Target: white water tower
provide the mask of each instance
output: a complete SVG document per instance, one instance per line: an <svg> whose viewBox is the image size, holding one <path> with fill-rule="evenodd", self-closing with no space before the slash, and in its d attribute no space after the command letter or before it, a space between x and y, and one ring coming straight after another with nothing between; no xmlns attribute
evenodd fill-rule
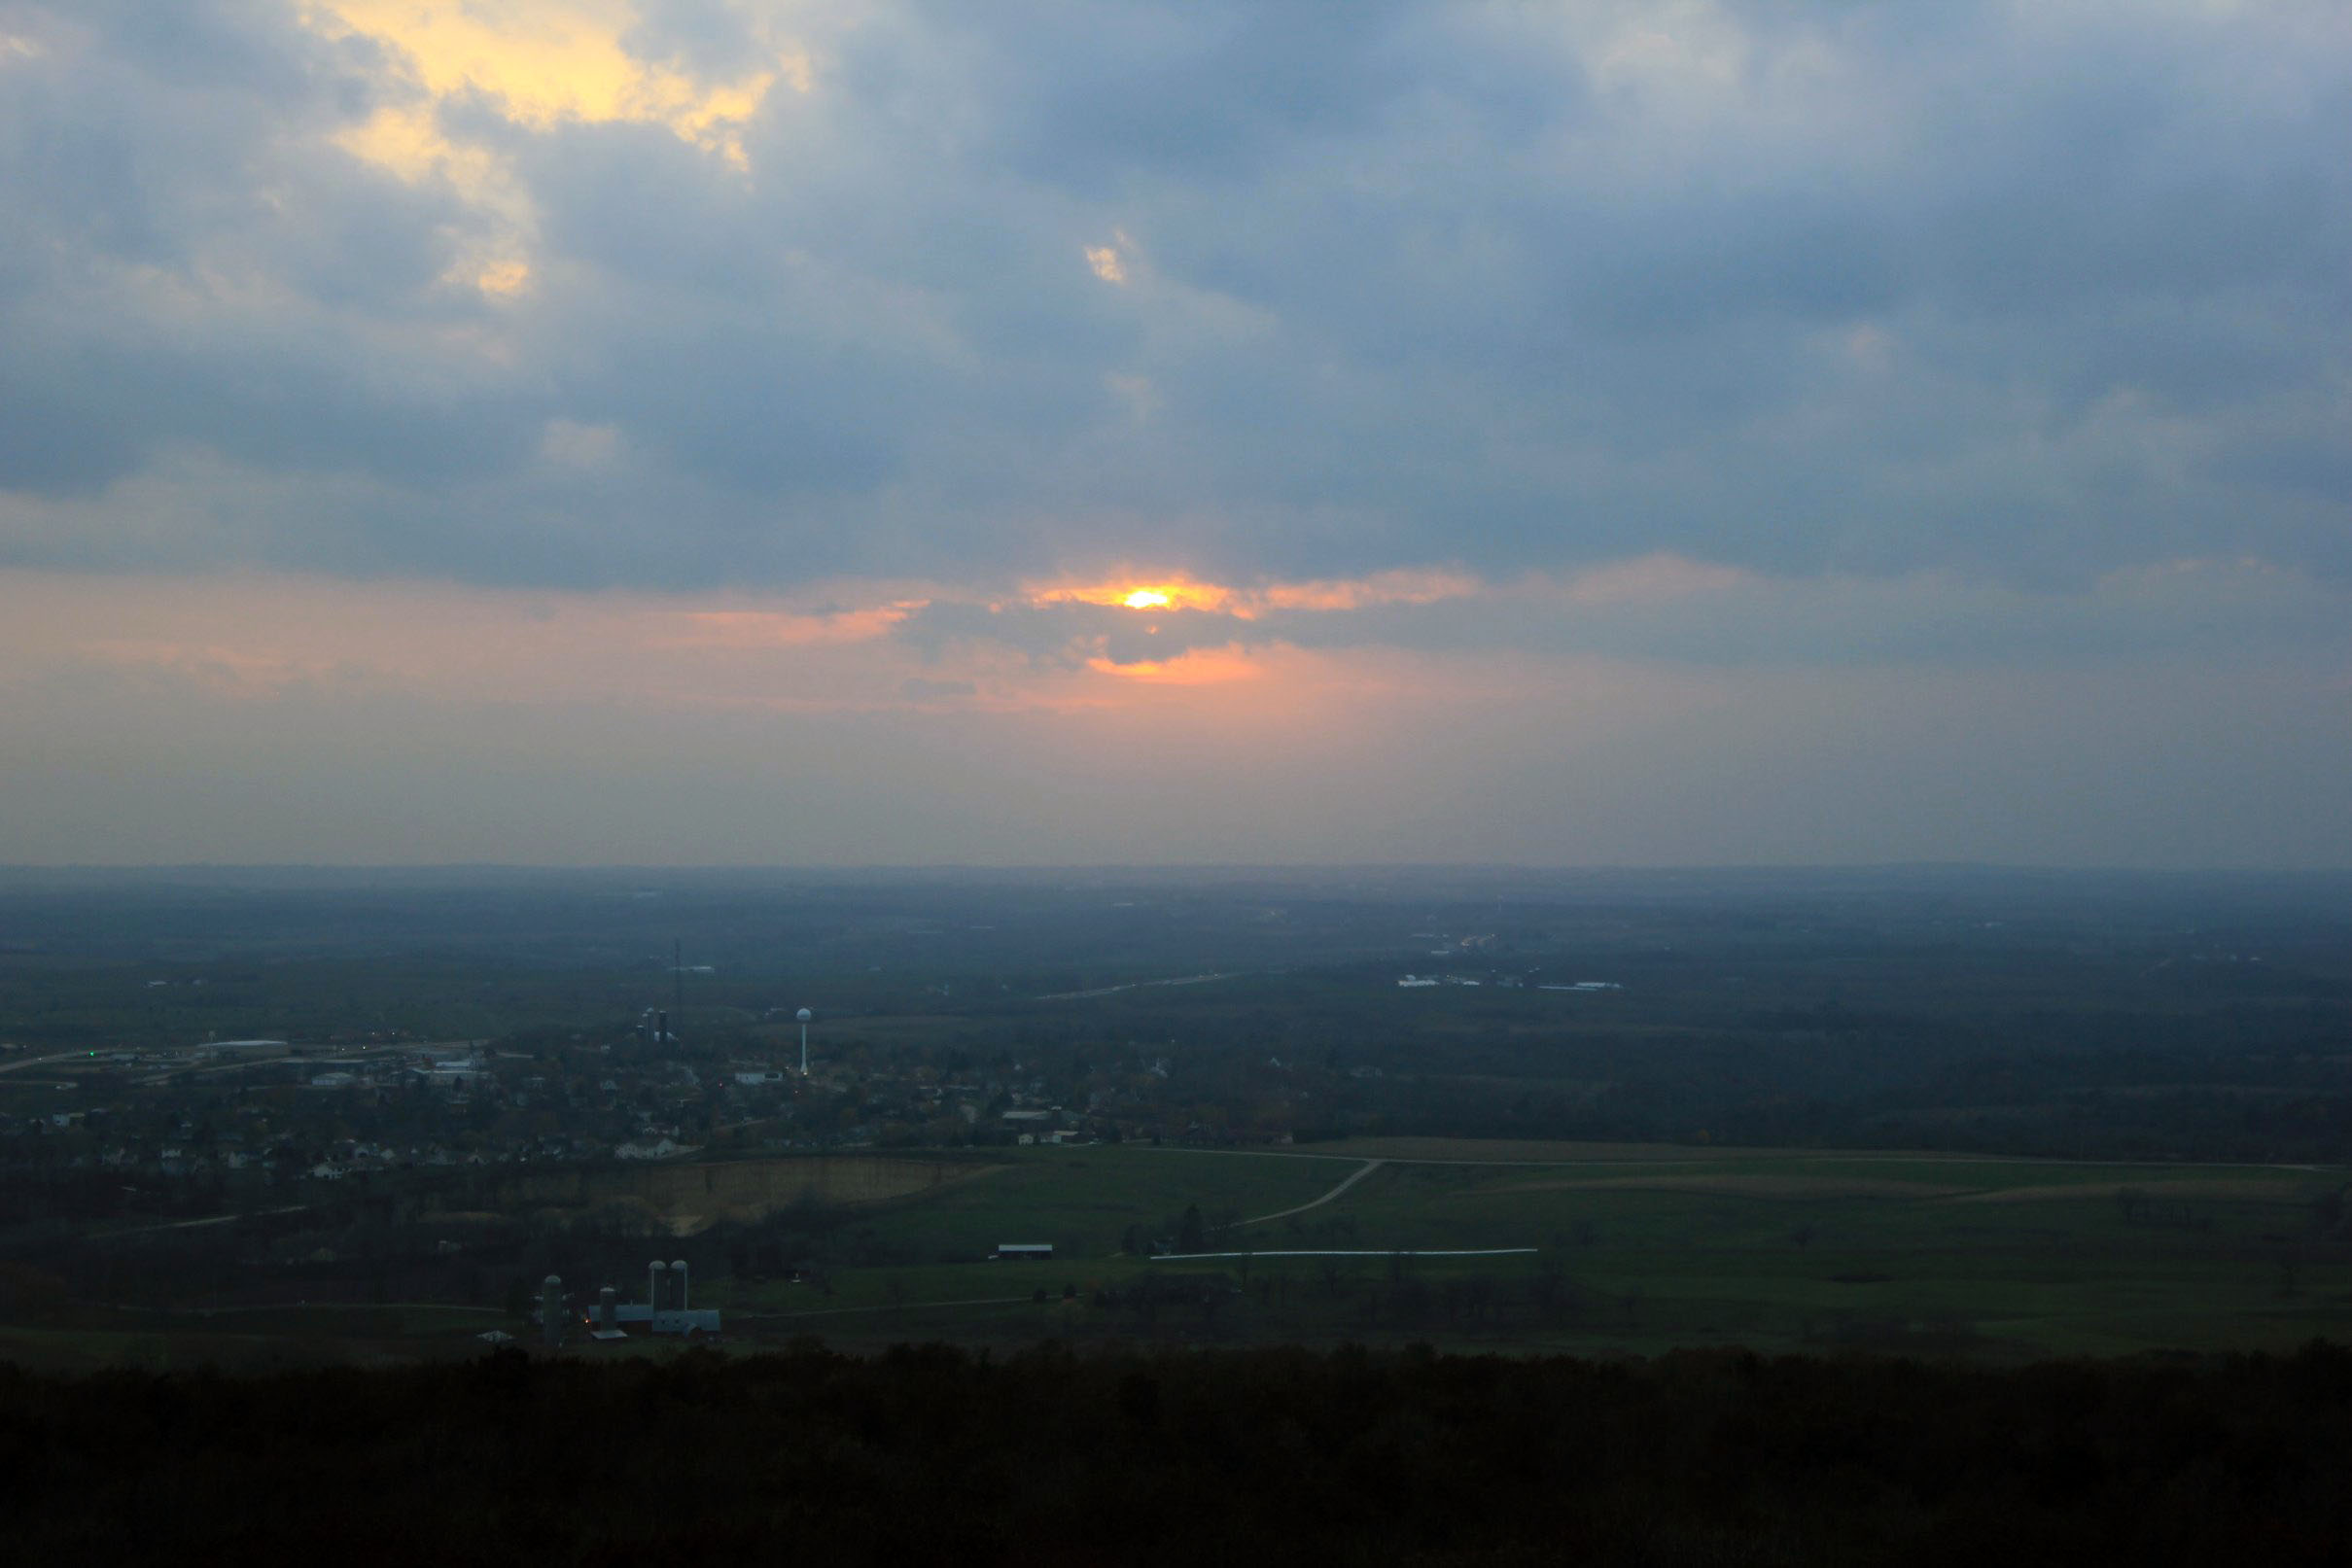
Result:
<svg viewBox="0 0 2352 1568"><path fill-rule="evenodd" d="M808 1026L813 1018L813 1011L805 1006L797 1011L796 1018L800 1028L800 1074L804 1079L808 1074L809 1069L808 1053Z"/></svg>

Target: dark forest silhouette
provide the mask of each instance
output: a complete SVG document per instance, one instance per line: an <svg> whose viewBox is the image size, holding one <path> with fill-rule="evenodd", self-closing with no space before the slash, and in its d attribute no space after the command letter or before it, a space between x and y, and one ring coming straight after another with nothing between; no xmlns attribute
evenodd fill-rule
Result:
<svg viewBox="0 0 2352 1568"><path fill-rule="evenodd" d="M1397 1561L1871 1562L2334 1562L2352 1540L2352 1351L2317 1342L2292 1357L2049 1364L2004 1371L1897 1359L1767 1359L1740 1352L1681 1353L1643 1363L1458 1357L1423 1349L1076 1355L1051 1343L1002 1359L931 1344L854 1359L806 1341L788 1354L736 1358L704 1352L606 1366L502 1350L471 1363L255 1376L119 1371L67 1380L0 1368L0 1475L15 1547L36 1559L534 1561L749 1560L747 1551L830 1561Z"/></svg>

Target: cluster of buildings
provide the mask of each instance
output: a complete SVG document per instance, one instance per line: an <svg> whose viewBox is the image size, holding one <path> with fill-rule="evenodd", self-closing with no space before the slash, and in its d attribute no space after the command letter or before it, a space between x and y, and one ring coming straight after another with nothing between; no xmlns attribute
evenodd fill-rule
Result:
<svg viewBox="0 0 2352 1568"><path fill-rule="evenodd" d="M399 1042L329 1047L272 1039L216 1041L166 1051L87 1051L18 1061L10 1109L0 1109L0 1163L251 1184L333 1180L404 1168L678 1159L710 1147L771 1149L848 1147L896 1142L1067 1141L1082 1132L1040 1079L957 1078L932 1069L819 1063L805 1078L790 1060L688 1061L665 1028L663 1040L619 1047L578 1039L554 1050L519 1051L477 1042Z"/></svg>
<svg viewBox="0 0 2352 1568"><path fill-rule="evenodd" d="M972 1144L1063 1144L1143 1137L1201 1143L1287 1142L1298 1092L1293 1070L1271 1059L1246 1081L1207 1081L1196 1064L1173 1078L1171 1058L1108 1045L979 1064L952 1049L877 1051L842 1039L801 1070L800 1037L788 1014L768 1052L731 1057L683 1040L657 1011L631 1031L614 1036L437 1042L369 1035L324 1043L272 1038L212 1040L168 1050L105 1049L1 1057L0 1166L116 1172L133 1190L146 1178L254 1187L347 1180L407 1169L680 1159L697 1154Z"/></svg>
<svg viewBox="0 0 2352 1568"><path fill-rule="evenodd" d="M717 1309L691 1307L689 1265L683 1259L668 1264L656 1259L649 1265L647 1299L643 1302L620 1302L615 1286L601 1286L592 1307L566 1294L559 1274L545 1275L533 1316L540 1328L544 1348L561 1347L576 1333L582 1333L591 1344L621 1342L642 1334L692 1340L720 1333L721 1313ZM481 1338L505 1341L510 1337L495 1331Z"/></svg>
<svg viewBox="0 0 2352 1568"><path fill-rule="evenodd" d="M656 1061L615 1062L591 1050L555 1057L464 1042L319 1046L276 1040L214 1041L175 1051L95 1051L18 1061L9 1110L0 1110L0 1164L245 1183L335 1180L386 1170L596 1160L626 1151L668 1158L697 1145L686 1133L705 1092L693 1068Z"/></svg>

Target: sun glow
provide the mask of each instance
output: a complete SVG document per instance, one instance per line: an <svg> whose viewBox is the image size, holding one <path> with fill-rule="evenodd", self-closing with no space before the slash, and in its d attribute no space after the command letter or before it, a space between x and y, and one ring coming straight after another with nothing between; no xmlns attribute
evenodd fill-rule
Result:
<svg viewBox="0 0 2352 1568"><path fill-rule="evenodd" d="M1477 595L1486 586L1473 575L1448 569L1405 569L1353 578L1268 582L1250 586L1227 586L1181 576L1158 577L1133 572L1091 582L1029 586L1024 593L1031 605L1079 604L1145 610L1208 611L1251 621L1271 614L1352 610L1390 605L1422 605Z"/></svg>
<svg viewBox="0 0 2352 1568"><path fill-rule="evenodd" d="M1034 587L1026 592L1031 604L1080 604L1140 610L1221 610L1229 608L1234 598L1231 590L1212 584L1177 578L1139 581L1133 575L1091 584Z"/></svg>

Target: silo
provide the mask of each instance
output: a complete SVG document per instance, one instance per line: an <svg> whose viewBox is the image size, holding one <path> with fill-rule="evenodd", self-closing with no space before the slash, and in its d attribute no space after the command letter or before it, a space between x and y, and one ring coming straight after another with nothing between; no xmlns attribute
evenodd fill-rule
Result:
<svg viewBox="0 0 2352 1568"><path fill-rule="evenodd" d="M561 1280L558 1275L550 1274L544 1277L541 1306L543 1343L546 1348L560 1347L563 1336L563 1297Z"/></svg>
<svg viewBox="0 0 2352 1568"><path fill-rule="evenodd" d="M688 1265L685 1259L673 1261L671 1271L676 1282L678 1310L686 1310L690 1305L688 1298Z"/></svg>
<svg viewBox="0 0 2352 1568"><path fill-rule="evenodd" d="M611 1286L601 1287L599 1294L597 1327L600 1333L613 1333L617 1327L616 1290Z"/></svg>
<svg viewBox="0 0 2352 1568"><path fill-rule="evenodd" d="M657 1313L664 1309L665 1304L663 1299L668 1266L658 1260L649 1263L648 1306L650 1310Z"/></svg>

